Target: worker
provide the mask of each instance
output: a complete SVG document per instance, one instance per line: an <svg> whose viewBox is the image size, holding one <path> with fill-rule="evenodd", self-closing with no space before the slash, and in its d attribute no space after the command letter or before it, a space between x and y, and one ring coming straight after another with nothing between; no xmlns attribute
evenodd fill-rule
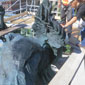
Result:
<svg viewBox="0 0 85 85"><path fill-rule="evenodd" d="M71 2L71 6L77 10L76 16L75 16L68 22L64 25L61 25L65 28L72 24L76 21L82 19L82 23L81 26L82 24L81 37L81 44L80 42L79 46L85 47L85 0L75 0Z"/></svg>
<svg viewBox="0 0 85 85"><path fill-rule="evenodd" d="M73 0L58 0L58 7L60 8L61 16L61 25L65 25L67 21L70 21L72 19L73 15L72 16L73 12L72 9L70 5L70 2ZM72 29L72 25L70 25L67 27L67 31L69 38L71 35Z"/></svg>

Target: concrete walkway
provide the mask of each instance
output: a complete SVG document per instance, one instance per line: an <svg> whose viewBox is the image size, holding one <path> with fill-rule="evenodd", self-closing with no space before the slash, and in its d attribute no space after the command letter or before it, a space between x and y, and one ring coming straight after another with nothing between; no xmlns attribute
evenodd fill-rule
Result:
<svg viewBox="0 0 85 85"><path fill-rule="evenodd" d="M50 82L49 85L85 85L85 75L84 62L85 50L82 48L80 48L80 50L76 48L75 49L73 52L66 61L59 71Z"/></svg>
<svg viewBox="0 0 85 85"><path fill-rule="evenodd" d="M85 85L85 60L83 60L78 71L75 76L71 84L72 85Z"/></svg>

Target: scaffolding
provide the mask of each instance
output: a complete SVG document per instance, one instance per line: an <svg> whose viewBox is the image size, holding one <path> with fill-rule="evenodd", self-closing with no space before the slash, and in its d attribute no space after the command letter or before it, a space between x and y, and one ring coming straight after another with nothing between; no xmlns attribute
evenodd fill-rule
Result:
<svg viewBox="0 0 85 85"><path fill-rule="evenodd" d="M30 5L29 3L28 5L28 0L25 0L25 2L24 6L22 0L17 0L16 2L11 5L10 6L9 8L5 9L6 12L10 12L13 13L18 11L18 12L22 13L23 10L32 12L36 12L39 6L40 5L36 5L35 2L35 0L32 0ZM15 10L9 10L13 7L17 5L15 4L19 4L19 8Z"/></svg>

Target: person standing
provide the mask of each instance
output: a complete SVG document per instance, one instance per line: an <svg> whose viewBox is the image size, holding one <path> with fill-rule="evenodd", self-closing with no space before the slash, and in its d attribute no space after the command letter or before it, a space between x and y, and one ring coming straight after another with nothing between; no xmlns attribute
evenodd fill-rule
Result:
<svg viewBox="0 0 85 85"><path fill-rule="evenodd" d="M76 21L82 19L81 28L82 26L81 35L81 44L78 45L81 46L85 47L85 0L73 0L75 1L71 2L71 7L76 9L77 11L76 16L75 16L68 22L63 26L64 25L61 25L65 28L69 26L70 25L71 25Z"/></svg>
<svg viewBox="0 0 85 85"><path fill-rule="evenodd" d="M58 0L58 7L60 8L61 16L61 25L65 25L66 23L67 22L71 20L73 16L73 10L71 6L70 7L70 2L73 0ZM72 29L72 25L70 25L67 27L67 31L69 38L71 35Z"/></svg>

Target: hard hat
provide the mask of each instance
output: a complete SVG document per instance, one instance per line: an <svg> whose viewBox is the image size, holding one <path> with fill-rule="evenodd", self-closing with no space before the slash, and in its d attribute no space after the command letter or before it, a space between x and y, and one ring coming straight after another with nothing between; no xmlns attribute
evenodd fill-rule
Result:
<svg viewBox="0 0 85 85"><path fill-rule="evenodd" d="M69 5L72 1L75 1L73 0L68 0Z"/></svg>

